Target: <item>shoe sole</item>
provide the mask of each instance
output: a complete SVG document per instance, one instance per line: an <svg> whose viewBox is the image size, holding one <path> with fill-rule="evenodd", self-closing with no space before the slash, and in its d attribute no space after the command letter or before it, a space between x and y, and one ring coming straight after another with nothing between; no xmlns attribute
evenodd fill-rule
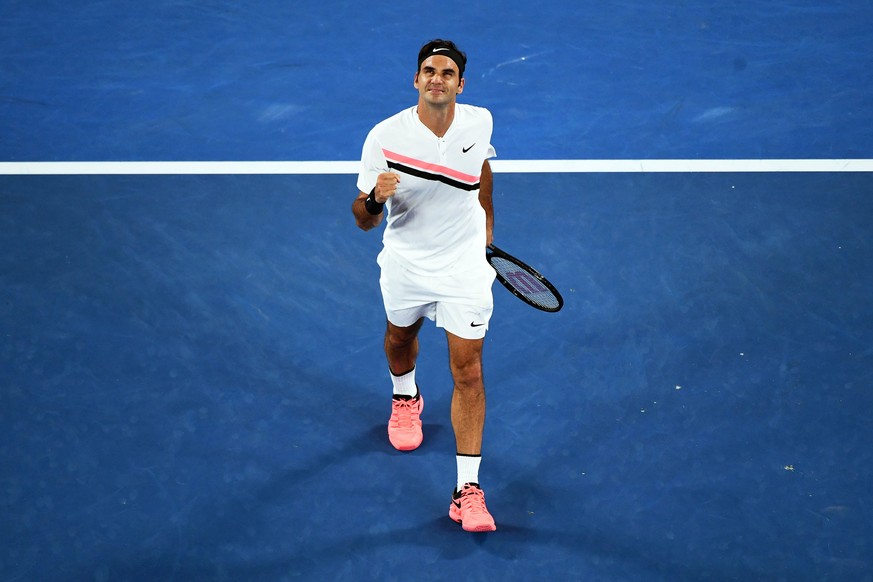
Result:
<svg viewBox="0 0 873 582"><path fill-rule="evenodd" d="M465 526L462 521L458 520L453 520L457 523L461 525L463 530L468 532L475 533L483 533L487 532L496 531L496 526L491 526L484 524L479 526L471 527Z"/></svg>
<svg viewBox="0 0 873 582"><path fill-rule="evenodd" d="M483 533L487 532L496 531L496 525L483 524L479 526L465 526L460 518L455 516L452 510L454 506L453 505L450 509L449 517L455 522L461 525L463 530L468 532L475 533Z"/></svg>
<svg viewBox="0 0 873 582"><path fill-rule="evenodd" d="M406 452L414 450L418 448L421 444L421 442L415 445L399 446L395 445L392 441L392 446L397 450L402 452Z"/></svg>
<svg viewBox="0 0 873 582"><path fill-rule="evenodd" d="M487 525L475 527L476 528L469 528L462 525L462 530L473 533L484 533L489 532L496 531L496 526L487 526Z"/></svg>

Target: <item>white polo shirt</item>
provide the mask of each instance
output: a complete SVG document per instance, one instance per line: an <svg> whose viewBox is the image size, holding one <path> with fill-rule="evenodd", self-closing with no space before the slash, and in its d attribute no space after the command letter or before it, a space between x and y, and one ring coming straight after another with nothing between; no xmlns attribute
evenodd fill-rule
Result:
<svg viewBox="0 0 873 582"><path fill-rule="evenodd" d="M377 124L369 133L364 144L357 186L362 193L372 190L380 173L390 171L399 175L399 181L396 194L386 202L387 219L383 239L383 253L388 253L405 268L414 273L431 276L449 274L480 268L485 259L486 232L485 213L478 200L480 175L483 162L497 154L490 142L493 125L491 113L486 109L465 104L456 104L454 121L444 137L439 138L419 120L416 105Z"/></svg>

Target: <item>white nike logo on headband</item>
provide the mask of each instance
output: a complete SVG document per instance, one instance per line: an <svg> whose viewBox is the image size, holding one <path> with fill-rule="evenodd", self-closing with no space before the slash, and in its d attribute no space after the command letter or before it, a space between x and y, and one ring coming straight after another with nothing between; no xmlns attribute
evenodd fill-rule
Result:
<svg viewBox="0 0 873 582"><path fill-rule="evenodd" d="M434 52L436 52L445 50L449 50L448 48L444 47L442 48L435 48L431 51Z"/></svg>

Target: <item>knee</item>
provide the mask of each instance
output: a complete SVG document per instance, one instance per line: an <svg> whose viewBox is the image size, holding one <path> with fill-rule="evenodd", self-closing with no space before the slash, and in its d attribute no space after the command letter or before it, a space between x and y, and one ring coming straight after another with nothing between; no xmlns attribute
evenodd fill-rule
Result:
<svg viewBox="0 0 873 582"><path fill-rule="evenodd" d="M417 330L403 328L389 327L385 336L385 344L386 352L391 353L406 353L412 351L417 351Z"/></svg>
<svg viewBox="0 0 873 582"><path fill-rule="evenodd" d="M474 392L479 392L484 391L483 375L481 362L477 360L459 363L452 365L452 374L455 384L458 389Z"/></svg>
<svg viewBox="0 0 873 582"><path fill-rule="evenodd" d="M401 350L407 348L413 344L415 340L415 335L393 332L389 330L386 334L385 339L387 345L396 350Z"/></svg>

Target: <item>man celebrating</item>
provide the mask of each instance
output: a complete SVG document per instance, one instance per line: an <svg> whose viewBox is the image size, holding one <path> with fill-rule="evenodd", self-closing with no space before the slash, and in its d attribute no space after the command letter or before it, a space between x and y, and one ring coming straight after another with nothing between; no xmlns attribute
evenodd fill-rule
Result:
<svg viewBox="0 0 873 582"><path fill-rule="evenodd" d="M482 365L483 341L493 309L491 286L496 275L485 259L485 247L491 243L493 228L492 175L488 159L496 155L491 143L493 121L489 110L455 102L463 90L466 56L452 41L436 39L421 47L413 84L419 94L417 104L375 125L365 140L357 183L359 194L351 207L358 226L365 231L377 227L388 210L382 248L377 260L381 268L380 286L387 318L385 349L393 388L392 411L388 426L389 442L400 451L415 450L423 440L421 418L424 401L415 379L415 365L418 352L418 333L426 317L446 331L454 387L451 406L451 419L457 446L457 482L448 515L469 532L495 531L495 523L487 509L478 476L485 416L485 395Z"/></svg>

